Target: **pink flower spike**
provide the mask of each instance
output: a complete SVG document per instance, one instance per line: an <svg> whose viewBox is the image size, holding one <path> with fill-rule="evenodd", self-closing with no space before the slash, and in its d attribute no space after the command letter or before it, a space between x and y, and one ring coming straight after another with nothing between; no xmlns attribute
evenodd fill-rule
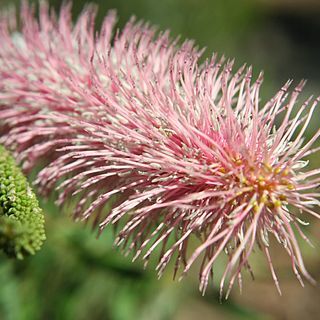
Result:
<svg viewBox="0 0 320 320"><path fill-rule="evenodd" d="M174 275L179 271L183 277L198 260L200 264L199 276L201 292L205 294L210 278L214 276L216 261L222 254L227 256L226 266L220 282L220 290L228 296L236 280L241 284L243 269L251 270L249 260L254 249L259 248L264 255L277 289L281 292L269 249L269 236L273 235L289 255L296 278L314 281L305 268L295 231L308 241L300 227L302 214L318 217L320 169L309 169L306 157L320 150L315 145L320 134L319 128L309 140L304 139L319 99L308 98L296 112L298 97L305 84L304 80L290 93L291 81L287 83L266 104L261 104L259 93L263 78L262 74L253 82L251 67L243 67L233 73L234 62L218 59L216 55L201 65L198 60L202 53L189 40L179 45L170 39L167 32L161 33L146 24L131 19L121 32L113 33L116 17L113 11L109 12L99 32L94 30L95 8L88 6L73 26L69 5L63 6L58 18L42 1L39 19L34 18L33 9L24 3L21 10L22 27L18 30L15 15L2 14L0 20L0 142L12 149L26 172L43 163L36 181L39 191L45 196L57 189L59 206L71 201L75 202L74 218L78 220L92 219L93 225L101 231L109 224L119 227L116 242L127 254L132 252L134 260L140 257L146 261L156 250L160 255L157 270L160 277L170 261L175 260ZM190 242L197 245L195 250L190 250Z"/></svg>

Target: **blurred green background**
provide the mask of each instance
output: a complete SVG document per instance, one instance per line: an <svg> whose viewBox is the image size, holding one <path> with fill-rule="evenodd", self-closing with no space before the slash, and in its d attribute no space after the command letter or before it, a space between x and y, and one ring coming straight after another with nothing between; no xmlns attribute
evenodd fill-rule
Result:
<svg viewBox="0 0 320 320"><path fill-rule="evenodd" d="M195 268L183 282L172 281L170 271L159 281L152 267L155 261L144 271L140 263L132 263L112 247L113 232L110 228L98 240L88 227L72 222L68 214L62 214L53 204L53 200L43 203L47 219L47 241L40 253L23 261L9 261L0 253L0 320L77 319L143 320L238 319L319 319L320 309L320 289L307 284L303 290L292 273L289 260L276 245L271 248L283 292L282 298L278 295L267 267L258 253L254 258L256 280L245 279L243 295L235 288L228 301L220 305L216 288L212 286L205 297L201 297L197 290L198 282ZM170 29L173 37L178 36L195 39L199 47L206 47L205 57L215 52L231 57L235 57L238 65L246 62L254 66L257 74L262 68L265 72L265 83L262 91L263 97L269 97L289 78L295 79L296 83L303 78L310 79L304 93L320 95L320 0L314 0L173 0L103 0L94 2L99 4L98 22L101 22L108 9L116 8L119 16L119 26L123 26L132 14L140 19L147 20L163 29ZM319 223L314 221L306 230L315 244L315 250L301 242L309 272L320 281L320 240ZM86 1L78 0L74 2L74 18L78 15ZM0 0L0 6L19 3L19 1ZM51 4L58 10L62 1L51 0ZM319 111L312 124L319 128ZM317 158L312 165L319 166Z"/></svg>

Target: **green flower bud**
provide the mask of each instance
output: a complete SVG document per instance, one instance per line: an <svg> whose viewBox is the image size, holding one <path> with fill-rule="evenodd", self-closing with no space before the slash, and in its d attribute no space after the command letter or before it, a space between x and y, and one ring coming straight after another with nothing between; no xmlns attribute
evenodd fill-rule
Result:
<svg viewBox="0 0 320 320"><path fill-rule="evenodd" d="M45 239L44 220L44 216L36 197L29 185L27 180L17 165L12 157L4 147L0 145L0 248L9 256L21 259L27 255L33 254L40 249Z"/></svg>

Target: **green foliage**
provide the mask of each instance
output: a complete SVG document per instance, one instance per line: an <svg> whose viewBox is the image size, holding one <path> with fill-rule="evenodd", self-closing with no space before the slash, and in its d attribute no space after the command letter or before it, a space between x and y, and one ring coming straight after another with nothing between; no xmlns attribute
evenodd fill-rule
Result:
<svg viewBox="0 0 320 320"><path fill-rule="evenodd" d="M0 292L0 320L31 320L49 319L69 320L73 319L82 320L133 320L167 320L172 319L178 305L183 303L183 298L188 292L185 283L172 282L171 277L159 282L152 267L145 269L138 263L132 264L128 257L123 257L121 253L112 246L113 238L112 232L104 232L97 241L90 228L85 228L82 223L76 223L64 215L56 212L52 204L47 204L44 211L47 213L46 226L47 239L45 249L41 251L31 259L17 260L9 260L0 255L0 281L2 285Z"/></svg>
<svg viewBox="0 0 320 320"><path fill-rule="evenodd" d="M0 146L0 248L9 256L21 259L26 255L33 254L40 249L45 239L44 222L44 217L42 211L39 206L38 200L30 187L25 177L13 159L3 146Z"/></svg>

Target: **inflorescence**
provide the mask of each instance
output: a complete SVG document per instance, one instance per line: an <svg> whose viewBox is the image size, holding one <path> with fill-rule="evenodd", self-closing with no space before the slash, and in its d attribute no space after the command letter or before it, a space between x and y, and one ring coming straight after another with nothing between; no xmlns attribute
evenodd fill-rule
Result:
<svg viewBox="0 0 320 320"><path fill-rule="evenodd" d="M44 222L44 217L42 211L39 206L37 198L31 189L25 177L5 148L0 145L0 248L9 256L21 259L27 255L33 254L40 249L45 239Z"/></svg>
<svg viewBox="0 0 320 320"><path fill-rule="evenodd" d="M253 81L251 67L244 66L234 72L234 62L219 58L215 55L203 63L198 62L202 53L189 41L179 44L168 37L168 32L160 33L146 24L131 19L121 32L114 30L116 18L112 10L106 17L99 33L94 30L95 9L89 6L73 26L71 19L70 5L63 6L58 19L42 2L38 21L34 16L33 9L24 4L21 11L22 28L17 28L15 15L4 15L0 21L0 97L1 141L12 150L26 171L44 163L36 181L39 192L46 196L54 190L59 192L58 204L62 205L72 198L75 202L74 217L81 220L93 219L93 225L102 230L108 225L116 225L118 232L116 244L133 253L134 259L141 257L147 262L150 256L157 248L160 255L157 269L160 276L171 259L175 261L174 273L186 274L196 260L200 261L199 271L200 291L205 292L210 276L214 276L216 259L226 253L227 261L220 283L221 293L227 281L229 293L236 279L241 284L242 271L250 268L249 259L255 247L260 248L265 256L278 290L280 289L269 251L269 236L274 236L291 259L293 271L302 283L302 276L313 282L304 265L294 229L307 241L300 226L303 212L318 218L319 192L315 189L320 181L320 169L309 169L306 157L320 150L315 144L320 134L319 128L310 139L306 139L305 134L319 99L310 98L301 105L296 101L304 85L303 81L292 90L290 80L265 104L260 103L260 91L263 75Z"/></svg>

